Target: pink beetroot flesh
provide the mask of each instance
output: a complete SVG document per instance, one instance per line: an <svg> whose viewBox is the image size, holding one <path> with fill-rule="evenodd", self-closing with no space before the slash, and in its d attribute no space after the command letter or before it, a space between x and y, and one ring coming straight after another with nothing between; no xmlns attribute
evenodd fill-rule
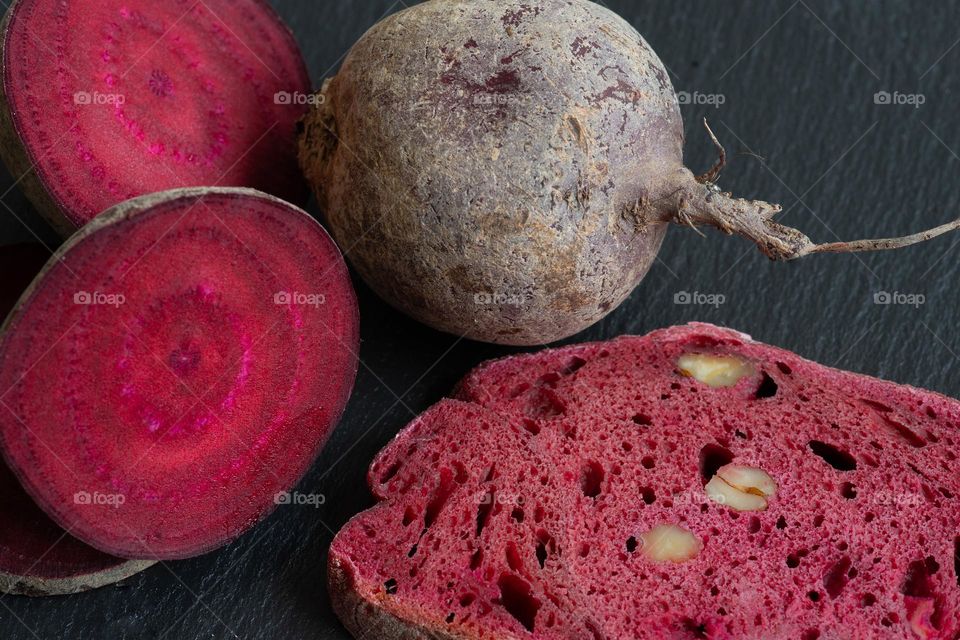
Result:
<svg viewBox="0 0 960 640"><path fill-rule="evenodd" d="M22 488L12 472L0 462L0 542L0 591L41 595L78 590L84 585L94 584L99 576L122 570L127 561L100 552L68 535L49 518L33 501ZM51 254L39 244L0 247L0 273L5 274L0 286L0 316L5 316L14 306L20 295L39 272Z"/></svg>
<svg viewBox="0 0 960 640"><path fill-rule="evenodd" d="M955 472L960 403L936 394L824 367L735 332L706 325L691 325L635 337L508 358L482 366L460 383L457 400L444 400L408 426L373 462L368 480L380 504L349 522L331 548L331 572L364 600L409 624L444 631L457 638L796 640L837 639L955 639L960 631L960 528L960 476ZM780 486L765 512L736 512L707 499L702 487L717 468L731 461L764 469ZM686 352L719 352L753 360L758 372L730 388L710 388L677 372L676 360ZM655 563L644 556L641 535L661 523L686 527L704 543L698 557L681 564ZM360 604L338 612L355 634L376 618Z"/></svg>
<svg viewBox="0 0 960 640"><path fill-rule="evenodd" d="M122 206L140 211L109 213L82 232L37 283L0 339L0 383L8 409L0 418L0 434L8 461L34 499L62 526L96 548L122 557L154 559L184 557L210 550L236 537L273 509L276 493L291 489L313 461L344 407L355 377L359 312L341 254L320 226L300 210L248 190L190 191L148 197Z"/></svg>
<svg viewBox="0 0 960 640"><path fill-rule="evenodd" d="M26 167L14 167L17 174L31 167L61 213L77 227L112 205L135 196L176 187L213 185L254 187L298 204L307 196L295 158L296 122L306 109L295 98L276 100L276 94L306 96L312 86L294 37L262 0L169 0L162 2L128 2L124 0L18 0L12 8L4 41L4 90L15 128L26 151Z"/></svg>

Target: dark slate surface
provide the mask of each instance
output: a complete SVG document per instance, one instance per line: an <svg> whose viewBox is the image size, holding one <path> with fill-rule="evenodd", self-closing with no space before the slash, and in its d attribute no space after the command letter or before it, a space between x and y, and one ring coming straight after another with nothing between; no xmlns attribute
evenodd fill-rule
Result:
<svg viewBox="0 0 960 640"><path fill-rule="evenodd" d="M823 241L916 230L960 215L959 45L960 4L943 2L876 0L867 4L833 0L685 0L607 1L643 33L669 68L678 91L723 95L723 105L685 105L688 162L696 171L708 167L715 155L698 121L706 114L729 150L762 155L735 155L720 184L740 194L784 203L783 219ZM412 417L440 398L471 365L512 350L459 341L417 325L386 307L360 285L364 361L347 414L325 452L298 490L327 497L322 508L285 507L231 546L201 558L158 566L116 588L55 600L0 598L0 636L7 639L148 638L340 639L348 637L331 612L325 587L326 551L335 530L370 502L363 478L368 461ZM770 263L744 241L677 229L671 233L651 274L622 308L578 339L601 339L696 320L726 324L822 362L960 396L960 343L955 324L960 295L955 288L959 235L895 254L816 257L788 265ZM302 44L315 84L335 69L352 42L381 16L404 7L386 0L273 0ZM34 233L52 244L52 234L15 189L3 198L15 214L0 208L0 243L30 240ZM921 108L874 104L876 91L925 94ZM874 295L881 292L924 295L921 306L874 304ZM678 292L725 296L720 307L674 304Z"/></svg>

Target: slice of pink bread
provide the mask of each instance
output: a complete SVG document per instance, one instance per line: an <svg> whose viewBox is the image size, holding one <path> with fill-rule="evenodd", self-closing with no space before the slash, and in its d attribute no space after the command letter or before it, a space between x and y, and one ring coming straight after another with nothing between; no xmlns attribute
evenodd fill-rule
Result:
<svg viewBox="0 0 960 640"><path fill-rule="evenodd" d="M328 577L336 611L357 639L578 639L843 640L960 639L960 473L956 461L960 439L960 403L941 395L824 367L730 330L696 324L608 342L576 346L489 362L466 376L453 398L441 401L405 428L371 465L368 482L380 503L351 520L333 540ZM738 511L704 489L707 482L731 464L765 472L775 483L764 510ZM728 355L753 366L733 387L712 387L683 374L677 360L689 353ZM678 562L664 561L648 532L660 525L674 525L693 535L695 552Z"/></svg>

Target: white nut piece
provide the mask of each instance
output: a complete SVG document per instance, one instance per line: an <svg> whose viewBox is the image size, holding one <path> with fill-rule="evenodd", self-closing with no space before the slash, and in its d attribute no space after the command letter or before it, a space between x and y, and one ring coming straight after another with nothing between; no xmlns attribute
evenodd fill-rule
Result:
<svg viewBox="0 0 960 640"><path fill-rule="evenodd" d="M702 549L702 543L693 533L679 526L662 524L641 535L643 555L654 562L665 562L680 563L688 561L696 557Z"/></svg>
<svg viewBox="0 0 960 640"><path fill-rule="evenodd" d="M715 502L732 508L738 511L764 511L768 505L767 498L775 496L777 489L776 483L770 475L761 469L733 464L729 464L720 468L717 473L705 486L705 491L709 499Z"/></svg>
<svg viewBox="0 0 960 640"><path fill-rule="evenodd" d="M725 356L697 353L688 353L680 357L677 362L680 373L685 376L691 377L712 388L733 387L740 379L755 374L755 368L752 363L730 356Z"/></svg>
<svg viewBox="0 0 960 640"><path fill-rule="evenodd" d="M773 478L766 472L761 469L741 465L729 464L722 467L717 471L717 475L729 485L744 492L766 497L772 497L776 495L777 485Z"/></svg>
<svg viewBox="0 0 960 640"><path fill-rule="evenodd" d="M764 511L768 505L765 497L741 491L729 485L718 476L714 476L705 487L706 496L714 502L734 509L738 511Z"/></svg>

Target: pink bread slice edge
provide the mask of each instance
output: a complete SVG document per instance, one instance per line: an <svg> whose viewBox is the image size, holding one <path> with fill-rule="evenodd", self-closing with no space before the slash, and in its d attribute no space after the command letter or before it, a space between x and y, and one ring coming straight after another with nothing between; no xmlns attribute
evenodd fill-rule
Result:
<svg viewBox="0 0 960 640"><path fill-rule="evenodd" d="M329 581L335 609L350 631L358 638L414 639L425 638L440 640L472 640L475 636L460 635L453 631L440 631L443 622L415 608L399 608L396 602L386 602L362 585L355 566L332 545L329 561ZM554 370L557 362L573 354L596 353L613 343L637 338L627 337L608 342L600 342L542 351L535 354L514 356L484 363L469 373L456 387L455 398L496 411L496 405L504 399L502 394L509 382L497 378L502 374L509 378L510 369L521 371L525 377L532 372ZM662 344L677 340L688 342L692 337L718 340L731 345L754 343L746 334L705 324L697 323L653 332L641 339ZM431 437L430 425L420 416L404 429L377 457L371 466L368 478L372 490L380 501L387 497L380 487L384 462L401 456L409 441ZM907 396L917 392L927 398L936 397L955 403L956 401L937 393L856 374L863 381ZM776 347L769 347L796 362L802 361L815 366L831 375L851 373L818 364ZM513 634L501 633L498 637L515 638Z"/></svg>

